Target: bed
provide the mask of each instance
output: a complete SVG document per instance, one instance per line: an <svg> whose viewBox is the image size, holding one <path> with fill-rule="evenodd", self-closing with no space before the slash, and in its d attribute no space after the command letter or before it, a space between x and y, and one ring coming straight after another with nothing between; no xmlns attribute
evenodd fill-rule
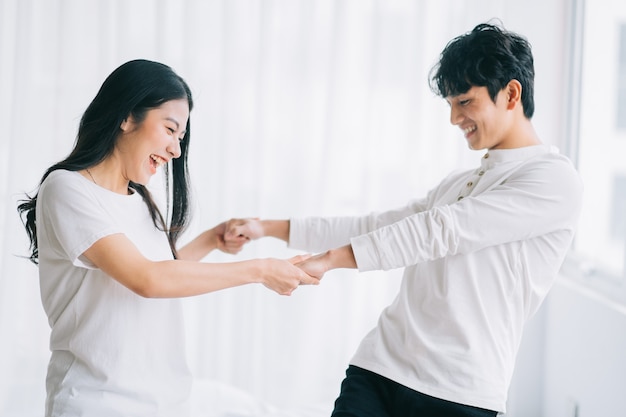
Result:
<svg viewBox="0 0 626 417"><path fill-rule="evenodd" d="M315 405L306 405L294 408L282 408L259 399L248 393L235 387L219 381L196 379L193 386L191 403L192 417L329 417L333 404ZM0 417L41 417L43 413L45 394L41 383L35 387L22 384L16 385L12 387L10 395L5 398L5 402L0 401Z"/></svg>
<svg viewBox="0 0 626 417"><path fill-rule="evenodd" d="M192 392L192 417L329 417L332 410L332 404L300 406L296 408L281 408L258 399L246 392L237 388L220 382L208 380L196 380Z"/></svg>

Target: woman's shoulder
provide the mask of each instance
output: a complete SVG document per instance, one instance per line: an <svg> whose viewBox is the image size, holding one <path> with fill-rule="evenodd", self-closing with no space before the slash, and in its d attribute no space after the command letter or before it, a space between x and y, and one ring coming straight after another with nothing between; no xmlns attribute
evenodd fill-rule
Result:
<svg viewBox="0 0 626 417"><path fill-rule="evenodd" d="M50 184L67 183L78 183L81 179L85 179L76 171L71 171L63 169L57 169L51 172L50 172L43 182L42 186Z"/></svg>
<svg viewBox="0 0 626 417"><path fill-rule="evenodd" d="M71 171L62 169L58 169L51 172L42 183L39 192L39 196L54 196L58 198L63 198L69 194L74 194L83 190L85 190L89 183L81 174L75 171Z"/></svg>

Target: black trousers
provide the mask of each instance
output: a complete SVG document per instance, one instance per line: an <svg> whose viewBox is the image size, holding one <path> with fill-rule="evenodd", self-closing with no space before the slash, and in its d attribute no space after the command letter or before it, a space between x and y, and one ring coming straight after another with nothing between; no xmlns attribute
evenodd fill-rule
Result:
<svg viewBox="0 0 626 417"><path fill-rule="evenodd" d="M346 378L342 381L340 394L335 403L335 407L331 417L495 417L498 412L461 404L432 397L410 389L404 386L370 371L350 365L346 372Z"/></svg>

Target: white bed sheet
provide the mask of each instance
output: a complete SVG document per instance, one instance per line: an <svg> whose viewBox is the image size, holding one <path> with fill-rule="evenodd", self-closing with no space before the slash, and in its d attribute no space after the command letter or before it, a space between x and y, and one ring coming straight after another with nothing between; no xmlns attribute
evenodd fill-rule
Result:
<svg viewBox="0 0 626 417"><path fill-rule="evenodd" d="M309 405L293 408L283 409L258 399L246 392L235 387L217 381L205 380L196 380L192 392L192 417L329 417L332 405Z"/></svg>
<svg viewBox="0 0 626 417"><path fill-rule="evenodd" d="M294 408L281 408L263 401L244 391L219 381L196 379L193 386L191 403L192 417L326 417L330 416L332 404L314 405L306 405ZM17 384L12 387L11 392L0 401L0 417L41 417L44 411L45 393L41 384Z"/></svg>

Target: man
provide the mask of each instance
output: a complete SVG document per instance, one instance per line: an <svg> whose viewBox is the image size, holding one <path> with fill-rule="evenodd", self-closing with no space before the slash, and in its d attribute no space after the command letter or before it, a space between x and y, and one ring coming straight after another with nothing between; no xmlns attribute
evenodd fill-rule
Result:
<svg viewBox="0 0 626 417"><path fill-rule="evenodd" d="M507 394L525 322L536 312L553 283L572 240L581 207L582 184L570 161L551 147L542 144L530 121L534 111L533 92L534 72L531 46L523 37L490 24L482 24L448 43L431 73L431 88L450 104L450 121L462 130L471 150L486 150L477 169L451 174L424 197L396 210L359 217L315 218L280 220L232 219L225 238L232 241L272 236L285 240L291 247L320 253L299 264L309 274L319 278L334 268L356 268L360 271L405 268L398 296L383 312L376 327L365 337L349 365L333 413L333 417L492 416L505 411Z"/></svg>

